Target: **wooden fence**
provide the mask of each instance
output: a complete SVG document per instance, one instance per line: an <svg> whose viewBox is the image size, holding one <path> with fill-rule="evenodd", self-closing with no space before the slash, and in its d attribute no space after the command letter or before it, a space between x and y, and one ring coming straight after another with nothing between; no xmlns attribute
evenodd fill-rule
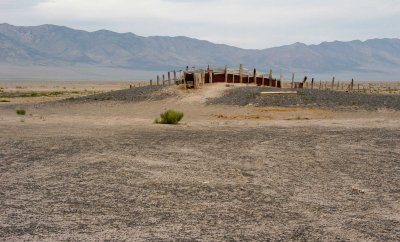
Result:
<svg viewBox="0 0 400 242"><path fill-rule="evenodd" d="M163 74L157 76L156 81L150 80L149 85L161 85L184 84L185 87L193 88L197 88L207 84L217 83L238 84L253 84L259 86L266 86L280 88L300 88L326 90L364 91L367 89L362 85L360 90L360 84L355 85L353 79L350 81L341 81L337 80L333 77L332 81L321 81L317 82L313 77L310 81L306 75L302 81L295 81L295 73L292 73L291 80L287 80L284 86L284 79L282 74L279 75L279 79L273 77L273 71L265 72L258 71L256 68L252 69L246 69L241 63L238 69L226 67L222 68L215 68L209 67L206 69L199 69L186 67L185 70L176 71L176 70L167 72L167 75Z"/></svg>

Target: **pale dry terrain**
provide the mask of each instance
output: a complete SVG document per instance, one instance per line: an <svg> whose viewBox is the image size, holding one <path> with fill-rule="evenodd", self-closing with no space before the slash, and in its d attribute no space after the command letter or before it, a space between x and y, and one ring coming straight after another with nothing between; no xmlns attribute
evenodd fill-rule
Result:
<svg viewBox="0 0 400 242"><path fill-rule="evenodd" d="M222 85L212 85L200 90L184 90L174 87L155 89L137 89L130 92L123 91L83 98L76 98L63 101L30 102L13 100L0 104L0 205L0 239L5 241L26 240L135 240L187 240L216 241L239 240L307 241L400 241L400 112L385 108L372 111L361 109L308 108L302 106L286 107L207 104L209 100L219 98L233 88ZM181 124L173 126L153 124L153 120L163 111L170 108L184 111L185 117ZM15 110L21 108L27 111L26 116L17 116Z"/></svg>

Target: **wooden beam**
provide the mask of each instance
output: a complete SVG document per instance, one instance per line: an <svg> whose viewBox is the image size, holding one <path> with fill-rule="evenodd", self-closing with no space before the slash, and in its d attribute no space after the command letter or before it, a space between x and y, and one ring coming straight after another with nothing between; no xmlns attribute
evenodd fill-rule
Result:
<svg viewBox="0 0 400 242"><path fill-rule="evenodd" d="M271 86L275 86L276 85L272 85L272 69L270 69L269 76L269 78Z"/></svg>
<svg viewBox="0 0 400 242"><path fill-rule="evenodd" d="M225 83L229 82L228 81L228 73L227 69L228 69L227 65L225 65L224 74L225 79Z"/></svg>
<svg viewBox="0 0 400 242"><path fill-rule="evenodd" d="M257 85L257 72L256 68L254 68L253 75L253 77L255 85Z"/></svg>
<svg viewBox="0 0 400 242"><path fill-rule="evenodd" d="M175 69L174 71L174 82L176 85L177 81L177 75Z"/></svg>
<svg viewBox="0 0 400 242"><path fill-rule="evenodd" d="M353 90L354 86L354 79L352 79L351 84L351 90Z"/></svg>
<svg viewBox="0 0 400 242"><path fill-rule="evenodd" d="M294 81L295 75L296 74L292 73L292 79L291 88L294 88Z"/></svg>
<svg viewBox="0 0 400 242"><path fill-rule="evenodd" d="M187 89L186 75L185 71L184 73L183 71L183 81L185 89Z"/></svg>
<svg viewBox="0 0 400 242"><path fill-rule="evenodd" d="M163 85L165 85L165 73L164 75L163 73L162 78Z"/></svg>
<svg viewBox="0 0 400 242"><path fill-rule="evenodd" d="M240 64L239 73L239 79L240 83L243 83L243 64Z"/></svg>
<svg viewBox="0 0 400 242"><path fill-rule="evenodd" d="M263 96L278 95L296 95L299 93L296 91L280 91L282 92L278 91L270 91L268 92L261 92L260 95Z"/></svg>

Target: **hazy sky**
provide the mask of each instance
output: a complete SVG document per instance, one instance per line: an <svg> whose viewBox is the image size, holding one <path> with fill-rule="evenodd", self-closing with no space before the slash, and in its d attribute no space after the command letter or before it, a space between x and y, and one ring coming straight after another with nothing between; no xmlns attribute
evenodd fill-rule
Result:
<svg viewBox="0 0 400 242"><path fill-rule="evenodd" d="M277 1L267 0L137 0L0 0L0 22L5 22L15 25L38 25L47 23L60 25L92 31L102 29L107 29L118 32L131 32L144 36L158 35L175 36L181 35L246 48L264 48L299 42L310 44L319 43L324 41L361 39L393 37L400 38L400 0L281 0Z"/></svg>

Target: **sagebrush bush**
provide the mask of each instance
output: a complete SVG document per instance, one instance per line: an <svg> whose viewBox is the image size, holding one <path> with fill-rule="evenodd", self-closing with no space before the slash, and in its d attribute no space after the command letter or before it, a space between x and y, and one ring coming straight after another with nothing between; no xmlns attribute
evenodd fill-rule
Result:
<svg viewBox="0 0 400 242"><path fill-rule="evenodd" d="M185 115L181 112L176 111L172 110L168 110L165 112L160 114L160 118L155 120L156 123L163 124L176 124L180 121L181 121L184 116Z"/></svg>
<svg viewBox="0 0 400 242"><path fill-rule="evenodd" d="M17 115L25 115L26 113L27 112L23 109L17 109L16 111Z"/></svg>

